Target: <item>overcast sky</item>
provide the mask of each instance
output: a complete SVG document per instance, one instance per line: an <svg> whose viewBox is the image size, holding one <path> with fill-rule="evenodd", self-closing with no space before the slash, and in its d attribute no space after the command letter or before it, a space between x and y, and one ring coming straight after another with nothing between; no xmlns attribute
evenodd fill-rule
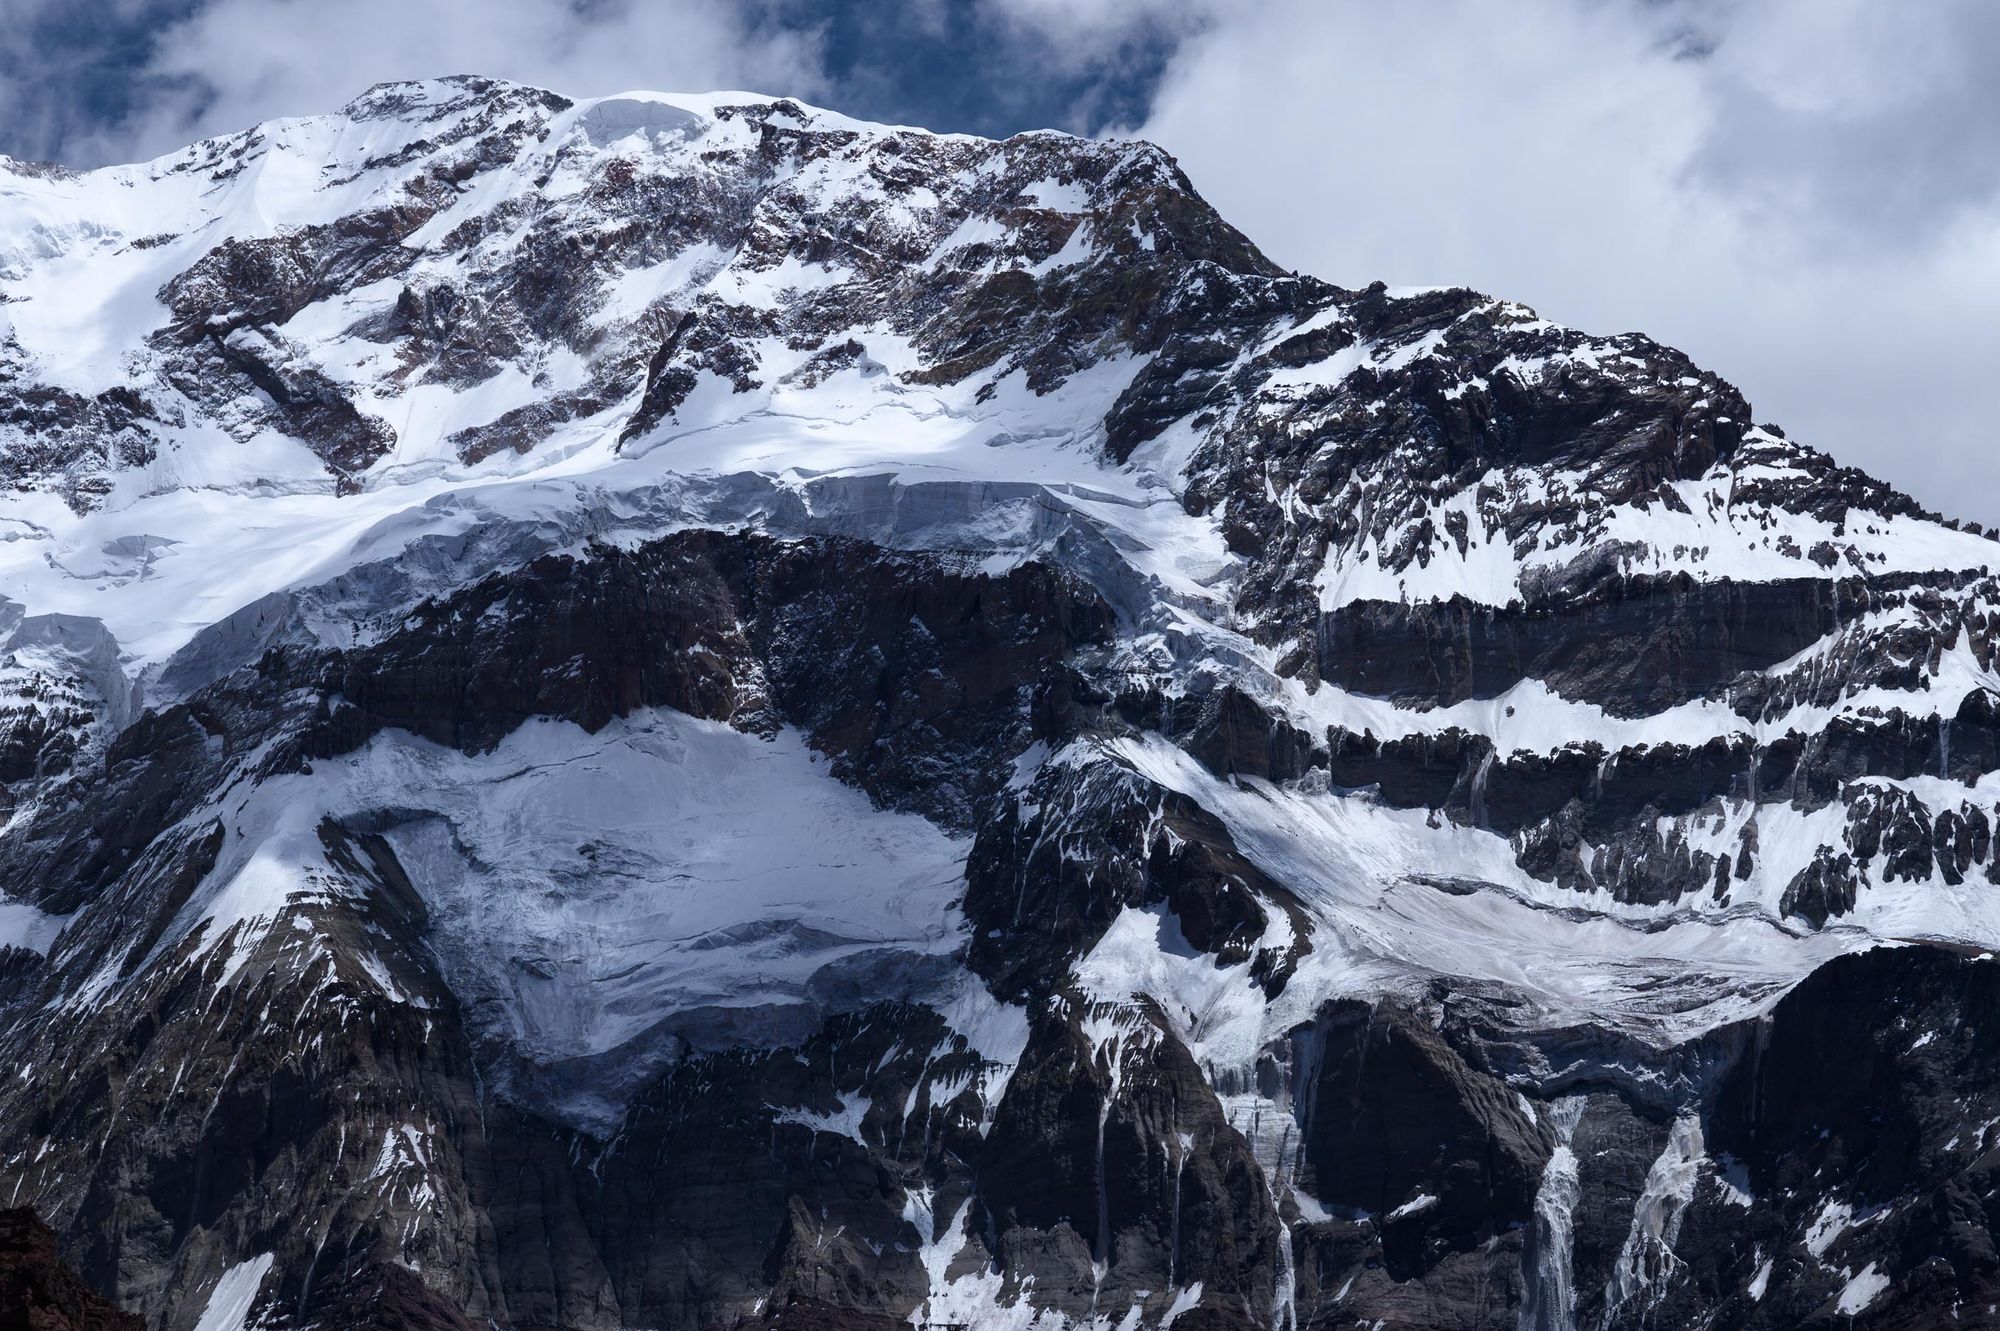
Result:
<svg viewBox="0 0 2000 1331"><path fill-rule="evenodd" d="M1033 127L1146 135L1174 151L1204 193L1280 262L1342 283L1461 283L1523 301L1550 317L1603 333L1636 328L1680 347L1740 385L1765 419L1958 515L2000 522L2000 97L2000 2L1962 0L820 0L6 0L0 39L0 151L85 166L143 157L275 115L331 110L379 79L474 71L533 81L575 96L642 88L778 91L870 118L995 134Z"/></svg>

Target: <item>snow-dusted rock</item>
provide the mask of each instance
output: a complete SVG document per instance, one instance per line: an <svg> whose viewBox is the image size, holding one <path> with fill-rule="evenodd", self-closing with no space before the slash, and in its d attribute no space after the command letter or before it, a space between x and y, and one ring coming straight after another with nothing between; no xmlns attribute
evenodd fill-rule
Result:
<svg viewBox="0 0 2000 1331"><path fill-rule="evenodd" d="M0 160L0 1051L0 1189L45 1213L87 1280L176 1331L222 1307L259 1325L1220 1327L1805 1325L1814 1318L1975 1319L2000 1296L1990 1147L2000 1077L1983 955L2000 944L2000 545L1759 424L1735 388L1642 336L1595 337L1470 290L1344 289L1274 268L1151 146L1029 133L1001 143L862 123L779 98L635 93L583 102L479 78L377 87L338 114L277 122L143 164L80 174Z"/></svg>

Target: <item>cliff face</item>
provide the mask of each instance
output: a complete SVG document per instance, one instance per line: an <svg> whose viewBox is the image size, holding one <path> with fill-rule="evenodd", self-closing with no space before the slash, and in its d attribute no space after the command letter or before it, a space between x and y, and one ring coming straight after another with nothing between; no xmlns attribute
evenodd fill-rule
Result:
<svg viewBox="0 0 2000 1331"><path fill-rule="evenodd" d="M135 1315L123 1311L90 1289L57 1255L56 1235L29 1208L0 1209L0 1324L29 1331L141 1331L145 1323Z"/></svg>
<svg viewBox="0 0 2000 1331"><path fill-rule="evenodd" d="M2000 720L1994 543L1760 425L1734 388L1641 336L1591 337L1469 290L1345 290L1272 268L1153 147L1034 134L999 143L863 124L778 99L640 95L586 102L465 78L377 88L337 115L273 123L147 164L80 175L0 162L0 979L0 1188L39 1209L81 1277L156 1328L882 1326L1593 1327L1977 1324L2000 1293L1989 947L2000 945Z"/></svg>

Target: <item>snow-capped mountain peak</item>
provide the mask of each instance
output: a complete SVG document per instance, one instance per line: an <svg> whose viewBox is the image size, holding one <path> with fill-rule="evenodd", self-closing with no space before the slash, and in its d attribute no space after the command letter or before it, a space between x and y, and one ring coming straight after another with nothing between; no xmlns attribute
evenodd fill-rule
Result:
<svg viewBox="0 0 2000 1331"><path fill-rule="evenodd" d="M459 77L373 88L337 114L276 121L142 164L82 173L0 161L0 783L0 1039L21 1075L0 1085L1 1183L48 1215L91 1279L160 1325L356 1326L373 1317L563 1329L756 1324L1626 1326L1971 1306L1997 1276L1961 1253L1949 1282L1910 1259L1978 1198L1999 1083L1975 1011L2000 931L2000 717L1993 541L1762 425L1737 389L1641 335L1593 336L1468 289L1343 288L1273 267L1154 146L1031 133L1001 142L865 123L778 97L636 93L579 101L515 84ZM1834 1039L1868 1095L1830 1093L1809 1051Z"/></svg>

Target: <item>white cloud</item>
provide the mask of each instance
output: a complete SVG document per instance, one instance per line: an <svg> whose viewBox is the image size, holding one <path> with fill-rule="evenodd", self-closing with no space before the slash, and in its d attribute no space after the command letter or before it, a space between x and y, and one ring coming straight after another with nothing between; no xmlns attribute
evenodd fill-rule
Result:
<svg viewBox="0 0 2000 1331"><path fill-rule="evenodd" d="M72 150L74 158L128 158L165 152L201 136L233 131L275 116L321 113L338 107L375 82L464 72L513 79L581 97L634 89L771 91L811 97L825 90L811 33L760 26L755 7L730 0L590 0L273 0L211 0L159 34L151 58L137 76L152 92L127 120Z"/></svg>
<svg viewBox="0 0 2000 1331"><path fill-rule="evenodd" d="M1257 6L1215 5L1208 28L1181 45L1141 132L1175 151L1206 196L1281 262L1341 282L1463 283L1525 301L1551 317L1599 331L1642 329L1734 379L1767 419L1955 515L2000 519L2000 441L1984 397L2000 353L2000 97L1981 75L2000 55L2000 11L1977 0L1886 8L1856 0L1760 0L1755 4L1589 0L1273 1Z"/></svg>

